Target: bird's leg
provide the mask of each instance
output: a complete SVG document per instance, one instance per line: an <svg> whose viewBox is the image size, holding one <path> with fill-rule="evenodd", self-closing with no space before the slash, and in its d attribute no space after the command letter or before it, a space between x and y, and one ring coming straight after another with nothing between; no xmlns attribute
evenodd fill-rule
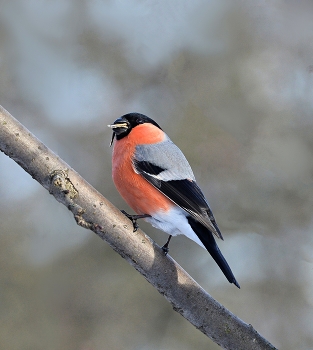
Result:
<svg viewBox="0 0 313 350"><path fill-rule="evenodd" d="M123 210L120 211L128 218L132 221L133 227L133 232L136 232L139 227L138 223L137 225L137 220L143 218L151 217L152 216L148 214L136 215L131 215L127 213Z"/></svg>
<svg viewBox="0 0 313 350"><path fill-rule="evenodd" d="M167 241L163 246L161 249L162 249L166 257L167 253L168 255L169 250L168 245L169 247L169 243L172 237L172 235L170 235Z"/></svg>

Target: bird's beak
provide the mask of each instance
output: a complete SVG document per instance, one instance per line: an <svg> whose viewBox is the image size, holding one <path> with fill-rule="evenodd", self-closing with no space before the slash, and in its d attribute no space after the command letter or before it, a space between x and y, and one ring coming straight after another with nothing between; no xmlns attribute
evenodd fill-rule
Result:
<svg viewBox="0 0 313 350"><path fill-rule="evenodd" d="M119 128L128 128L128 124L125 122L120 122L122 123L110 124L107 126L112 129Z"/></svg>
<svg viewBox="0 0 313 350"><path fill-rule="evenodd" d="M113 132L110 144L110 148L112 146L114 139L114 138L116 134L115 129L120 129L124 128L126 129L128 128L128 124L125 122L120 122L113 124L109 124L108 127L112 129Z"/></svg>

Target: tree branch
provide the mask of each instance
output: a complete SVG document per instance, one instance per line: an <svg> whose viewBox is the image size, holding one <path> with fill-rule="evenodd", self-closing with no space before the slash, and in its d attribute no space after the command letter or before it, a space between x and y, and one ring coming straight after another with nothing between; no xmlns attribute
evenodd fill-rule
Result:
<svg viewBox="0 0 313 350"><path fill-rule="evenodd" d="M172 305L173 309L178 312L197 328L215 342L225 349L270 350L276 349L251 326L245 323L234 315L215 300L196 283L169 255L165 256L160 248L147 236L140 230L134 233L132 223L118 210L67 164L50 150L4 109L0 105L0 150L16 162L55 197L58 201L66 206L73 214L77 224L91 230L104 240L118 253L124 258L152 284Z"/></svg>

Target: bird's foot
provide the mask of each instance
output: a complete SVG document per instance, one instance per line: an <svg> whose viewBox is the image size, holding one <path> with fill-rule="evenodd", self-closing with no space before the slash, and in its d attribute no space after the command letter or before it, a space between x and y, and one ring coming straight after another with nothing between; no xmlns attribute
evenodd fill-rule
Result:
<svg viewBox="0 0 313 350"><path fill-rule="evenodd" d="M152 216L148 214L136 215L131 215L127 213L123 210L120 211L126 216L126 217L132 221L133 227L133 232L136 232L138 230L139 226L137 222L138 219L150 217Z"/></svg>
<svg viewBox="0 0 313 350"><path fill-rule="evenodd" d="M172 237L172 235L170 235L167 241L162 247L161 249L163 250L165 256L168 254L169 250L169 243Z"/></svg>
<svg viewBox="0 0 313 350"><path fill-rule="evenodd" d="M164 245L165 246L161 246L163 247L161 248L165 256L168 254L169 250L169 248L168 247Z"/></svg>

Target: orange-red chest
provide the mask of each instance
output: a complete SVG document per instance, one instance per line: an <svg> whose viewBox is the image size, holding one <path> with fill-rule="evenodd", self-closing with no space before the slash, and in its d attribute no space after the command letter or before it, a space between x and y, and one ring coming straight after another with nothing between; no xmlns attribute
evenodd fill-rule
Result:
<svg viewBox="0 0 313 350"><path fill-rule="evenodd" d="M151 124L147 123L136 126L125 138L115 141L114 146L112 160L112 175L114 183L120 194L132 209L138 214L148 214L152 215L155 212L160 210L164 211L168 211L173 204L171 201L155 188L145 179L134 171L132 160L135 152L136 145L149 144L157 143L163 141L165 136L162 130Z"/></svg>

